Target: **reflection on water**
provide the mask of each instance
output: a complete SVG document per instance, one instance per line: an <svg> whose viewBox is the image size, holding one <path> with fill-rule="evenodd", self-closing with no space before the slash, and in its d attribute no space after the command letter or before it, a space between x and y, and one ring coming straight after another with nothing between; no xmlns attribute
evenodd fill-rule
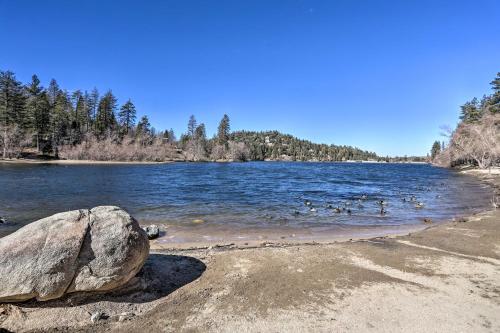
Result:
<svg viewBox="0 0 500 333"><path fill-rule="evenodd" d="M26 165L0 164L0 215L8 219L10 227L1 226L4 234L32 221L61 211L105 205L117 205L126 209L142 223L156 222L184 228L197 225L193 220L203 220L199 224L227 229L283 227L290 229L322 228L332 226L369 226L376 225L393 226L420 223L423 218L442 220L472 212L488 205L492 193L486 186L467 176L427 165L413 164L254 162L250 163L180 163L149 165ZM380 214L380 200L387 202L385 215ZM423 208L414 208L417 201L423 203Z"/></svg>

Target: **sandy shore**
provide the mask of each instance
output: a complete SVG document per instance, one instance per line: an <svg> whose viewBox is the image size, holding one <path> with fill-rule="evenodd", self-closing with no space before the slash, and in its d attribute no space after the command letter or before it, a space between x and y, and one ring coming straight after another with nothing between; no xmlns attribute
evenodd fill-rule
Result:
<svg viewBox="0 0 500 333"><path fill-rule="evenodd" d="M406 235L320 244L266 243L243 247L237 245L215 246L199 249L163 249L156 247L140 274L125 289L106 295L83 296L75 294L60 300L42 303L34 302L0 305L0 327L13 331L156 332L367 332L484 332L500 332L500 209L471 216L466 222L452 222L438 225ZM469 171L484 180L500 186L500 176L495 173ZM100 310L108 316L97 323L90 322L91 313Z"/></svg>

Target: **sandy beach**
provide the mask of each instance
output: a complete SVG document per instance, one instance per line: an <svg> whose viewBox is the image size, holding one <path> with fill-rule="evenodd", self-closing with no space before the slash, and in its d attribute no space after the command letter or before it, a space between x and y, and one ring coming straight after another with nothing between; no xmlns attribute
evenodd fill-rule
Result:
<svg viewBox="0 0 500 333"><path fill-rule="evenodd" d="M348 332L431 332L458 331L491 332L500 330L500 218L500 210L490 210L462 220L433 226L406 235L378 237L348 241L313 243L266 242L244 246L217 243L204 248L166 249L152 242L152 253L140 274L123 289L107 295L84 296L75 294L59 300L42 303L32 301L24 303L0 305L0 326L10 331L127 332L147 331L152 332L279 332ZM500 179L497 171L483 172L467 171L496 186L498 195ZM89 318L96 311L103 311L107 318L93 324Z"/></svg>

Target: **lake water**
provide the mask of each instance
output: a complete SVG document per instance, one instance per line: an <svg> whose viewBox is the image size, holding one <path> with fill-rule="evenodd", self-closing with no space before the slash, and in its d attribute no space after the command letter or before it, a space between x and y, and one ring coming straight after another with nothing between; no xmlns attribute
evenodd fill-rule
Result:
<svg viewBox="0 0 500 333"><path fill-rule="evenodd" d="M126 165L96 165L0 164L0 215L8 220L8 224L0 226L0 232L4 235L32 221L58 212L101 205L117 205L126 209L143 224L159 223L166 224L170 241L203 240L223 238L229 235L243 238L284 230L287 235L310 235L366 228L421 225L424 218L441 221L479 211L488 206L492 195L491 189L471 177L423 164L318 163L282 162L251 162L247 163L186 163ZM380 200L386 201L386 215L380 215ZM423 208L416 208L411 196L423 204ZM341 213L336 212L335 207L340 207Z"/></svg>

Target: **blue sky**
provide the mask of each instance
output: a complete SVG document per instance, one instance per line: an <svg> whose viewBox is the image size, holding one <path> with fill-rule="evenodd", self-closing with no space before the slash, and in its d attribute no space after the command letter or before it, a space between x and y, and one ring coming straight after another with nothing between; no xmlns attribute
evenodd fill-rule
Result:
<svg viewBox="0 0 500 333"><path fill-rule="evenodd" d="M102 92L111 88L121 104L131 97L141 115L146 113L157 129L173 128L177 134L184 131L189 115L194 114L200 122L204 122L210 135L215 132L218 122L225 112L230 116L232 129L264 130L275 129L317 142L353 145L385 155L424 155L439 136L439 125L453 125L457 122L459 106L472 97L490 93L489 83L500 69L500 0L457 1L419 0L397 1L300 1L296 0L200 1L185 0L167 1L17 1L0 0L0 69L14 71L19 79L26 83L35 72L46 86L52 77L68 90L97 88Z"/></svg>

